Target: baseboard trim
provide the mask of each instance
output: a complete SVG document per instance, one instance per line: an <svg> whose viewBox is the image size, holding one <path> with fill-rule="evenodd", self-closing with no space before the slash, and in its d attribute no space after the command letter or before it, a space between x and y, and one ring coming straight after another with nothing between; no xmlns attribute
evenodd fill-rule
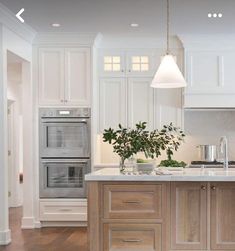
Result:
<svg viewBox="0 0 235 251"><path fill-rule="evenodd" d="M24 229L34 229L35 227L35 221L34 217L23 217L21 223L21 228Z"/></svg>
<svg viewBox="0 0 235 251"><path fill-rule="evenodd" d="M35 228L41 228L42 226L40 221L35 221L34 224Z"/></svg>
<svg viewBox="0 0 235 251"><path fill-rule="evenodd" d="M87 227L87 222L68 222L46 221L41 221L41 227Z"/></svg>
<svg viewBox="0 0 235 251"><path fill-rule="evenodd" d="M11 232L9 229L5 231L0 231L0 245L8 245L11 241Z"/></svg>

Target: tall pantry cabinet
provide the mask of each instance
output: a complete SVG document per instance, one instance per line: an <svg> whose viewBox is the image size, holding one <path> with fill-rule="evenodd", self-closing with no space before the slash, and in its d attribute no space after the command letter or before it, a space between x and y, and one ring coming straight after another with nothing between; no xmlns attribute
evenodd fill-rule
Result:
<svg viewBox="0 0 235 251"><path fill-rule="evenodd" d="M150 85L155 72L160 62L162 53L151 50L137 50L133 51L112 50L114 51L106 50L100 52L98 60L99 70L99 132L102 132L106 128L112 127L116 128L120 122L123 126L133 127L140 121L146 121L148 125L148 129L152 130L156 128L160 128L165 124L172 122L177 126L182 126L182 93L181 89L167 90L163 90L151 88Z"/></svg>
<svg viewBox="0 0 235 251"><path fill-rule="evenodd" d="M49 41L47 45L41 44L35 47L35 71L34 78L37 83L37 89L38 103L35 110L36 122L38 119L38 109L40 106L49 107L53 106L58 107L91 107L91 71L92 67L91 56L91 46L82 46L78 45L74 48L70 43L68 46L64 45L59 46ZM48 225L53 226L62 224L65 222L71 223L77 225L86 225L87 217L87 200L83 198L64 198L42 199L38 198L39 207L38 213L38 219L44 227ZM38 133L39 131L38 124L36 124L36 145L39 146L38 137ZM36 187L37 191L39 186Z"/></svg>

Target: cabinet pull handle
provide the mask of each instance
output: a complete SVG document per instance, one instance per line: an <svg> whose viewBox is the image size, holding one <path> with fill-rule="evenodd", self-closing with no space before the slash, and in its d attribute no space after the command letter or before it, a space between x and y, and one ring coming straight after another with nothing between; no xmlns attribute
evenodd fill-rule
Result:
<svg viewBox="0 0 235 251"><path fill-rule="evenodd" d="M134 204L138 204L142 202L138 200L126 200L128 201L123 201L123 203Z"/></svg>
<svg viewBox="0 0 235 251"><path fill-rule="evenodd" d="M65 212L69 212L73 210L69 209L60 209L60 211Z"/></svg>
<svg viewBox="0 0 235 251"><path fill-rule="evenodd" d="M211 186L211 189L214 190L217 188L215 186Z"/></svg>
<svg viewBox="0 0 235 251"><path fill-rule="evenodd" d="M206 190L206 186L202 185L201 188L202 190Z"/></svg>
<svg viewBox="0 0 235 251"><path fill-rule="evenodd" d="M124 239L121 241L126 242L133 242L131 243L136 242L141 242L144 240L138 239Z"/></svg>

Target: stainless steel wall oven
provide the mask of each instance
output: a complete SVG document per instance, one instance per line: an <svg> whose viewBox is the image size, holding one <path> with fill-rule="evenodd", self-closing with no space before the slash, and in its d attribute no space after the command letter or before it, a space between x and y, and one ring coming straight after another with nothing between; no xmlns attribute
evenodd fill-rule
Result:
<svg viewBox="0 0 235 251"><path fill-rule="evenodd" d="M90 108L72 108L68 109L48 108L41 108L39 112L40 116L40 195L41 198L81 198L86 197L86 189L84 181L84 175L90 171Z"/></svg>

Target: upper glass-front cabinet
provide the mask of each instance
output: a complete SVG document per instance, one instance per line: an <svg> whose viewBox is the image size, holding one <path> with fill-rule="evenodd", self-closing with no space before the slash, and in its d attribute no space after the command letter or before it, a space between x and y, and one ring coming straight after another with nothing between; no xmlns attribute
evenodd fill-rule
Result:
<svg viewBox="0 0 235 251"><path fill-rule="evenodd" d="M157 68L153 66L154 61L153 57L154 59L153 53L143 52L144 53L134 52L129 52L125 53L121 52L116 52L115 55L112 51L110 52L106 52L101 54L100 59L100 74L104 76L152 76L154 73L154 68Z"/></svg>
<svg viewBox="0 0 235 251"><path fill-rule="evenodd" d="M121 70L121 57L119 56L104 56L103 60L104 62L103 61L104 65L103 63L104 71L107 72L120 72Z"/></svg>
<svg viewBox="0 0 235 251"><path fill-rule="evenodd" d="M105 76L124 76L125 74L125 58L124 53L117 51L104 51L106 52L102 52L99 57L99 74Z"/></svg>
<svg viewBox="0 0 235 251"><path fill-rule="evenodd" d="M148 72L150 67L149 66L149 56L132 56L131 61L131 71L138 72Z"/></svg>

